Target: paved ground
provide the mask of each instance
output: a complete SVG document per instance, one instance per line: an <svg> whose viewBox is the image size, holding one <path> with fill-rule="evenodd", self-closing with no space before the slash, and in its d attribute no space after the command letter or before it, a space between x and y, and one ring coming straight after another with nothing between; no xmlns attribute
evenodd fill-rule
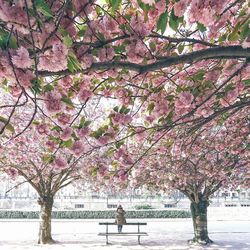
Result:
<svg viewBox="0 0 250 250"><path fill-rule="evenodd" d="M186 241L192 238L193 234L191 219L157 219L139 220L148 222L147 226L141 227L150 235L142 238L142 245L137 245L137 237L110 237L110 245L105 245L105 237L97 236L98 232L106 230L104 226L99 226L97 220L54 220L52 226L53 237L58 243L54 245L39 245L36 243L38 232L38 220L32 220L26 221L24 220L0 220L0 250L42 250L46 249L53 250L105 250L170 250L202 249L217 250L223 249L228 250L250 250L250 221L229 220L223 221L213 220L209 221L209 229L210 237L215 243L208 247L189 246ZM132 231L137 229L129 226L124 226L124 231ZM129 221L139 221L130 219ZM112 230L116 230L115 225Z"/></svg>

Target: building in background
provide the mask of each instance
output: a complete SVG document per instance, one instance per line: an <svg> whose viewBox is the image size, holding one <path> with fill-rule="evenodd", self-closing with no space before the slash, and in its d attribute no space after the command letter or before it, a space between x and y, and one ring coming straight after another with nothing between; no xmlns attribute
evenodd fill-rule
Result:
<svg viewBox="0 0 250 250"><path fill-rule="evenodd" d="M54 205L54 209L63 210L81 209L88 210L92 210L115 209L118 204L122 204L125 209L145 208L146 209L152 208L157 209L167 209L172 208L189 209L190 203L188 199L183 194L178 191L173 192L167 196L162 193L150 192L147 190L141 188L137 189L131 188L121 192L117 192L114 190L107 190L104 192L96 192L92 191L88 188L80 189L76 186L70 185L59 191L55 198ZM0 209L13 209L38 210L39 206L37 203L38 196L35 190L27 182L17 187L9 180L5 180L1 180L0 191ZM223 189L216 192L211 201L210 206L219 207L241 207L250 206L250 189L227 190Z"/></svg>

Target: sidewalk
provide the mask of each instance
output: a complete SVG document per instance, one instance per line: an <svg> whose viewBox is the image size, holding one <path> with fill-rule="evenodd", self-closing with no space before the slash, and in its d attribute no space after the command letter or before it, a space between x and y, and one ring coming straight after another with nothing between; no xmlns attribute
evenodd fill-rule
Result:
<svg viewBox="0 0 250 250"><path fill-rule="evenodd" d="M177 250L196 249L221 250L225 249L236 250L250 250L250 221L221 221L209 220L208 227L210 237L215 243L208 247L189 246L186 241L192 238L193 234L192 223L191 219L143 219L135 220L129 219L129 221L145 221L149 224L146 226L142 226L142 231L146 231L149 235L141 239L142 245L137 245L137 237L110 237L110 245L105 245L105 237L97 236L98 232L105 231L105 227L98 225L99 220L54 220L52 223L52 231L53 237L58 243L54 245L40 245L36 244L39 224L37 220L0 220L0 250L39 250L43 249L56 250L98 250L100 249L107 250ZM124 231L128 230L131 231L135 229L124 226ZM115 232L116 228L114 225L113 229Z"/></svg>

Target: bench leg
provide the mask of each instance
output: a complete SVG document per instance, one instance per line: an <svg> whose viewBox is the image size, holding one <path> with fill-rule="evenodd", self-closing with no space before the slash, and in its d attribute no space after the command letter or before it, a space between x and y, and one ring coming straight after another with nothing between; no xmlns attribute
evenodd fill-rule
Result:
<svg viewBox="0 0 250 250"><path fill-rule="evenodd" d="M108 245L108 225L106 225L106 245Z"/></svg>
<svg viewBox="0 0 250 250"><path fill-rule="evenodd" d="M138 244L142 244L140 242L140 236L138 234Z"/></svg>

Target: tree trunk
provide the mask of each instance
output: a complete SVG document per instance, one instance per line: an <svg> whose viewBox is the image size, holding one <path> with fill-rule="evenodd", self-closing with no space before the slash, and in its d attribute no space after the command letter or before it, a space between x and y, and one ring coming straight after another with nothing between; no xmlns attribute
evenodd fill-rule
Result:
<svg viewBox="0 0 250 250"><path fill-rule="evenodd" d="M45 196L39 198L38 203L40 206L40 216L39 235L38 244L49 244L54 243L54 240L52 239L51 232L51 218L53 202L54 202L53 197L45 197Z"/></svg>
<svg viewBox="0 0 250 250"><path fill-rule="evenodd" d="M206 244L213 243L213 241L209 239L208 235L207 226L207 208L209 204L208 200L206 199L201 199L198 203L194 202L191 202L191 211L193 223L194 231L194 238L190 242L202 244Z"/></svg>

